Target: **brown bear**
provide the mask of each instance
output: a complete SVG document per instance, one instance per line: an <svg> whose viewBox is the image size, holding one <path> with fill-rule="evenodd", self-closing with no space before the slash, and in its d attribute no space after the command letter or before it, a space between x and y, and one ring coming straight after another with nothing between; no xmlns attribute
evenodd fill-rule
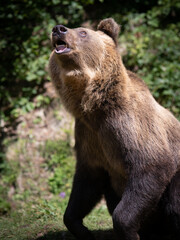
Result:
<svg viewBox="0 0 180 240"><path fill-rule="evenodd" d="M52 81L63 103L67 109L75 118L75 146L77 161L71 196L64 217L64 223L72 234L79 240L91 240L95 239L93 235L83 224L83 219L104 195L109 211L112 215L114 231L117 239L126 240L136 240L140 239L141 230L153 222L148 223L150 218L161 216L161 225L165 232L166 224L163 220L167 219L168 229L172 223L174 235L179 239L180 233L180 123L172 114L157 103L143 81L133 73L127 70L123 64L119 53L117 40L119 32L119 25L112 19L101 20L96 31L80 27L81 28L70 29L62 25L55 26L52 31L52 44L54 48L50 57L49 68Z"/></svg>

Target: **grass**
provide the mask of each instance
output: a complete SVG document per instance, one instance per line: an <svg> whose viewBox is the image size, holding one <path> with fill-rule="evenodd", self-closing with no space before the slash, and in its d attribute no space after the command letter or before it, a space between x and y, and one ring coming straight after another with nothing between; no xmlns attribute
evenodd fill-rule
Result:
<svg viewBox="0 0 180 240"><path fill-rule="evenodd" d="M11 239L12 240L30 240L45 239L50 240L54 239L65 240L75 239L67 230L63 223L62 219L64 210L61 206L57 207L49 202L44 202L35 206L31 206L22 210L17 211L8 216L0 218L0 239L3 240ZM112 226L111 218L104 204L101 204L94 209L91 214L86 217L84 221L86 226L93 231L95 236L99 238L96 239L113 239Z"/></svg>

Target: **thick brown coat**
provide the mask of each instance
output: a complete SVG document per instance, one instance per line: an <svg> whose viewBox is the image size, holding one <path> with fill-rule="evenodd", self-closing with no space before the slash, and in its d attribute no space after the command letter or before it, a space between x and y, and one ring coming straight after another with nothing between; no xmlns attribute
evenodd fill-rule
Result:
<svg viewBox="0 0 180 240"><path fill-rule="evenodd" d="M180 124L174 116L156 102L144 82L133 73L125 69L118 50L117 39L120 27L111 19L105 19L98 25L98 31L83 28L69 29L61 25L56 26L53 30L52 43L57 49L63 49L61 53L54 50L51 55L49 66L51 77L55 87L65 107L72 113L76 120L75 132L77 163L72 192L64 219L65 223L70 231L79 239L94 239L90 232L82 224L82 220L90 211L100 198L104 195L110 212L113 216L114 229L118 239L139 240L138 232L144 224L145 216L156 214L162 211L164 216L168 216L168 220L174 224L176 235L180 237Z"/></svg>

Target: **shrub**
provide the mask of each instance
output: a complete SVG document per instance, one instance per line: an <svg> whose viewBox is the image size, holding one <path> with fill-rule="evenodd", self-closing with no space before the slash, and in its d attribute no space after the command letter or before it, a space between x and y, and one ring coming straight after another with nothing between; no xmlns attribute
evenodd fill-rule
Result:
<svg viewBox="0 0 180 240"><path fill-rule="evenodd" d="M0 66L0 97L2 100L1 119L3 119L3 125L7 123L25 112L29 112L36 107L32 100L34 96L44 91L43 86L44 81L48 81L47 66L50 50L50 43L49 39L52 27L58 23L71 25L72 26L82 21L83 9L82 5L84 1L70 0L72 1L62 0L43 1L39 0L35 1L31 0L28 1L24 0L20 1L8 0L0 5L0 36L0 50L3 60ZM87 2L93 3L93 0Z"/></svg>
<svg viewBox="0 0 180 240"><path fill-rule="evenodd" d="M179 42L180 36L179 30L180 26L180 22L176 23L170 22L166 22L166 18L170 17L173 7L180 8L180 4L172 6L168 0L166 1L158 1L159 5L154 7L145 13L130 13L125 16L126 22L124 27L125 29L119 40L126 48L127 53L124 57L124 61L128 67L139 74L146 82L149 86L154 96L158 101L161 104L168 108L178 117L180 117L180 63L179 65L180 57L180 46ZM163 25L163 21L166 23Z"/></svg>
<svg viewBox="0 0 180 240"><path fill-rule="evenodd" d="M64 197L70 193L72 181L73 176L75 167L75 163L71 148L68 142L66 141L58 140L60 141L47 141L44 147L42 148L44 148L43 152L44 152L43 156L45 157L48 168L52 171L52 175L49 179L49 183L51 191L55 194L58 194L63 193L59 196Z"/></svg>

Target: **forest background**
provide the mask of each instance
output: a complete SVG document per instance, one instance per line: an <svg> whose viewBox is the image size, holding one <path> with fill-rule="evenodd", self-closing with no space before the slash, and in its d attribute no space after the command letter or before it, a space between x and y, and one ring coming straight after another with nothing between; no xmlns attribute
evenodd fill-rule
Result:
<svg viewBox="0 0 180 240"><path fill-rule="evenodd" d="M129 0L125 1L121 0L35 0L7 0L0 3L0 51L1 55L0 66L0 97L1 101L0 118L0 239L55 239L61 237L60 239L71 239L71 235L67 233L62 222L62 217L70 192L75 163L73 149L74 142L73 137L73 121L63 108L52 87L47 69L49 56L52 49L50 43L50 34L53 27L57 24L62 24L72 28L80 25L95 28L100 20L107 17L113 17L121 26L121 32L119 38L120 49L126 68L135 72L146 82L157 101L172 112L180 120L180 0ZM87 217L87 224L97 232L98 239L108 239L111 234L112 224L103 200L96 208L92 214ZM103 234L97 231L99 229L103 230Z"/></svg>

